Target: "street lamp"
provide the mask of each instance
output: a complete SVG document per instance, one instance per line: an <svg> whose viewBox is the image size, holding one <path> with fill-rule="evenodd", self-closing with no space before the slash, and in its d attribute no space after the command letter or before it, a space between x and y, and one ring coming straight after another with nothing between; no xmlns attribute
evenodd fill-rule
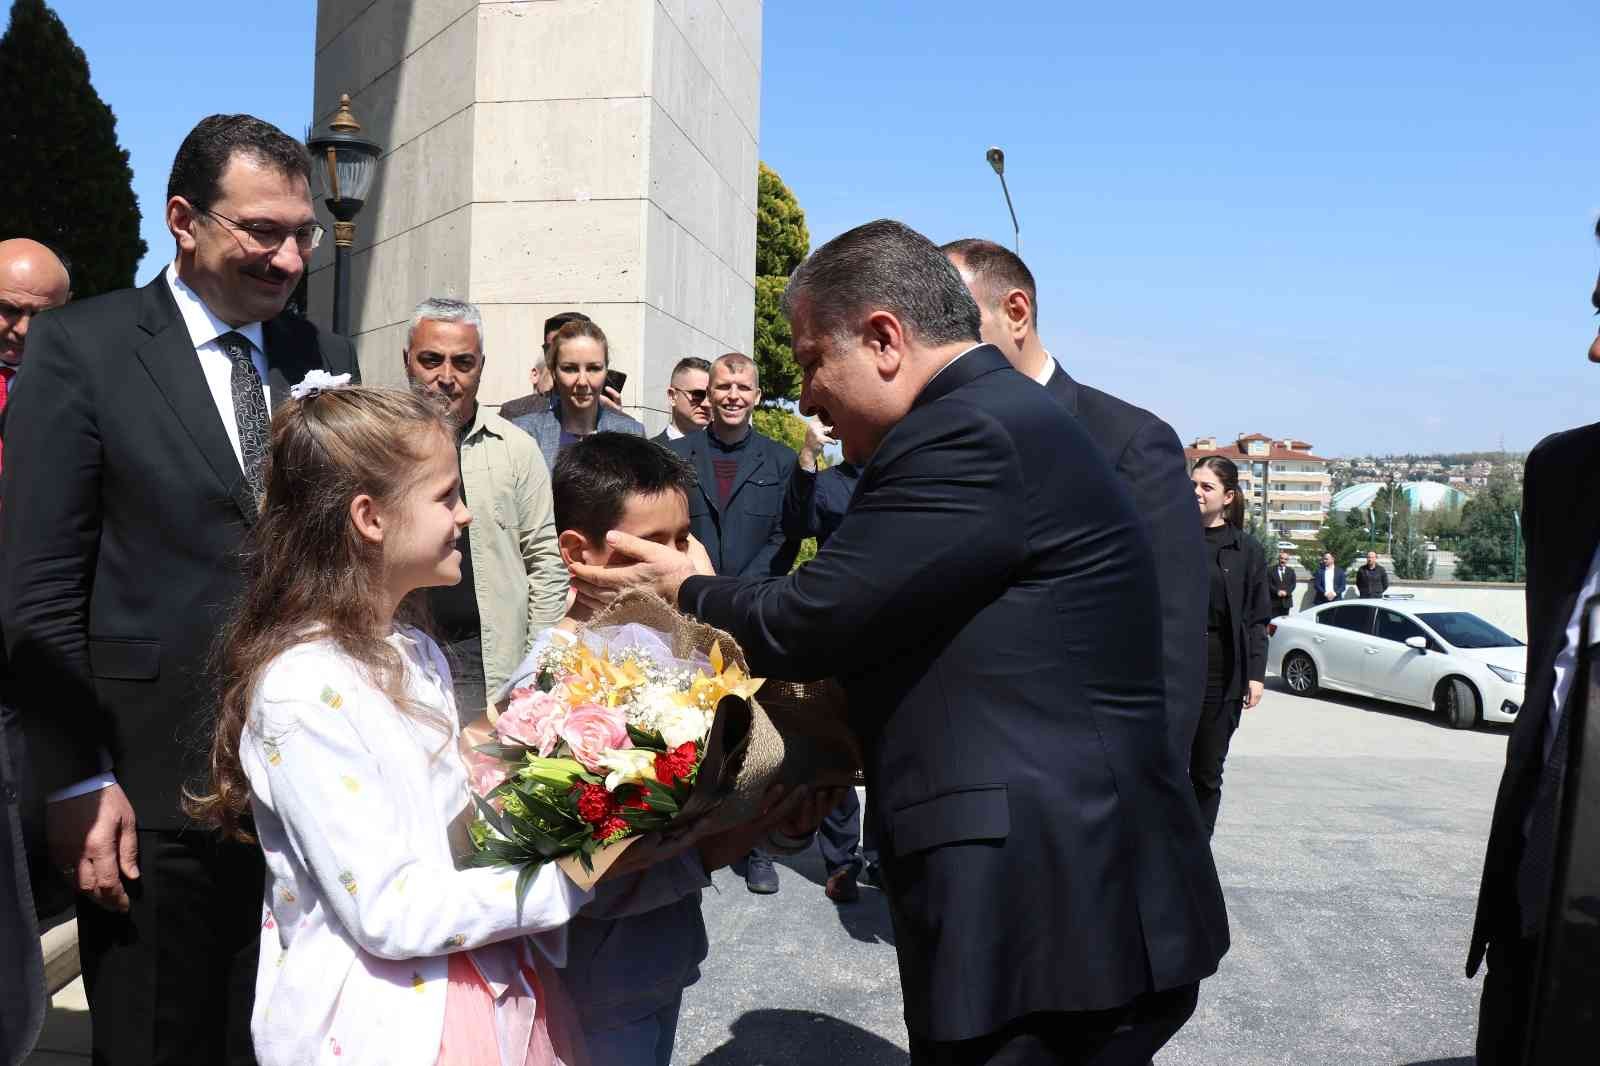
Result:
<svg viewBox="0 0 1600 1066"><path fill-rule="evenodd" d="M1521 530L1520 515L1517 510L1513 510L1512 515L1514 526L1513 533L1512 572L1512 582L1515 583L1518 579L1518 551L1520 546Z"/></svg>
<svg viewBox="0 0 1600 1066"><path fill-rule="evenodd" d="M1014 227L1015 252L1020 256L1020 229L1004 175L1005 156L1002 149L996 146L988 149L986 153L986 159L999 178Z"/></svg>
<svg viewBox="0 0 1600 1066"><path fill-rule="evenodd" d="M379 145L360 136L362 128L351 112L349 94L342 94L338 110L328 125L329 133L308 140L307 146L312 155L317 189L335 220L335 272L333 318L333 332L348 336L350 303L348 262L355 235L355 218L362 208L375 176L377 161L383 150Z"/></svg>

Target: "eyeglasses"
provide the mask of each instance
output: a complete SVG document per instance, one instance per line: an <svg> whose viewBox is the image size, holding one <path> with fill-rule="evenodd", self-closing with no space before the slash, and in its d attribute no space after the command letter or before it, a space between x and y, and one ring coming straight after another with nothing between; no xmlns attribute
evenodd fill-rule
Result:
<svg viewBox="0 0 1600 1066"><path fill-rule="evenodd" d="M705 402L708 395L708 390L704 389L684 389L673 386L669 386L674 391L682 395L687 398L691 406L697 406Z"/></svg>
<svg viewBox="0 0 1600 1066"><path fill-rule="evenodd" d="M208 209L201 209L202 213L227 224L229 229L245 238L239 242L248 251L254 254L276 253L287 240L293 239L301 253L308 254L318 247L326 229L321 224L313 222L294 229L264 223L242 222Z"/></svg>

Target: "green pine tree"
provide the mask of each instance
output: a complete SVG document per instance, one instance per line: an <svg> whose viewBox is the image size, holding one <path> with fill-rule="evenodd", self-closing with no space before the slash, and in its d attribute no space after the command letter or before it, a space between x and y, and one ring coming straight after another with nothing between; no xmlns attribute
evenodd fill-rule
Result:
<svg viewBox="0 0 1600 1066"><path fill-rule="evenodd" d="M1302 567L1313 573L1322 566L1322 555L1326 552L1332 552L1337 566L1348 568L1352 560L1357 554L1366 551L1366 538L1359 524L1353 525L1331 513L1323 524L1315 540L1303 543L1298 552L1298 560Z"/></svg>
<svg viewBox="0 0 1600 1066"><path fill-rule="evenodd" d="M147 244L139 236L140 216L126 151L117 142L115 116L92 87L88 63L57 15L41 0L14 0L7 30L0 40L0 113L6 117L0 135L0 202L5 205L4 237L30 237L54 248L70 262L74 296L80 298L131 285Z"/></svg>
<svg viewBox="0 0 1600 1066"><path fill-rule="evenodd" d="M1404 580L1426 580L1434 577L1435 561L1433 555L1425 549L1426 538L1420 520L1414 516L1407 504L1395 512L1395 534L1392 553L1394 577Z"/></svg>
<svg viewBox="0 0 1600 1066"><path fill-rule="evenodd" d="M1525 549L1512 514L1520 510L1520 490L1505 473L1498 472L1490 477L1488 485L1462 508L1457 562L1454 575L1461 581L1509 581L1526 579ZM1513 557L1513 543L1517 549Z"/></svg>
<svg viewBox="0 0 1600 1066"><path fill-rule="evenodd" d="M768 401L798 398L802 376L793 358L790 328L780 309L780 299L789 276L809 252L809 237L804 214L792 192L775 172L762 163L759 170L758 187L755 324L755 360L758 366L764 398Z"/></svg>

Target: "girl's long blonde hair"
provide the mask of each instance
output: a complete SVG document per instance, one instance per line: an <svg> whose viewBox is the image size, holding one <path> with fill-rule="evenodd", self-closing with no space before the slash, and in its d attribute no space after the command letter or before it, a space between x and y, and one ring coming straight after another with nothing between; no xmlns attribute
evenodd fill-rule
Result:
<svg viewBox="0 0 1600 1066"><path fill-rule="evenodd" d="M240 763L240 740L254 688L262 672L277 656L306 640L309 633L334 642L402 711L427 716L406 694L404 660L386 640L389 632L381 615L384 575L382 548L360 537L350 518L350 502L359 494L371 495L380 507L395 507L415 485L428 448L439 436L454 445L454 431L442 409L414 392L396 389L344 386L285 403L273 419L265 499L244 551L245 592L220 635L213 660L220 697L211 745L209 782L203 792L186 794L188 814L234 838L248 840L249 785ZM417 611L407 603L396 621L415 620Z"/></svg>

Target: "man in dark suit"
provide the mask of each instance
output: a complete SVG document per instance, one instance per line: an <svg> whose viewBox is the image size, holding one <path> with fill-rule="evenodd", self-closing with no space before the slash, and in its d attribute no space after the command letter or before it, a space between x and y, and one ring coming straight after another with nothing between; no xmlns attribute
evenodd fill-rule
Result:
<svg viewBox="0 0 1600 1066"><path fill-rule="evenodd" d="M1100 390L1075 382L1047 351L1037 330L1037 289L1032 273L1015 253L991 241L965 238L942 246L981 308L983 341L1000 349L1018 371L1044 385L1079 423L1129 489L1155 555L1156 575L1160 598L1162 666L1167 702L1167 728L1175 762L1186 774L1205 690L1205 616L1208 600L1203 539L1184 451L1175 431L1159 417Z"/></svg>
<svg viewBox="0 0 1600 1066"><path fill-rule="evenodd" d="M1342 567L1338 566L1332 553L1324 552L1321 565L1312 578L1313 604L1319 605L1342 599L1347 587L1346 572Z"/></svg>
<svg viewBox="0 0 1600 1066"><path fill-rule="evenodd" d="M1599 423L1549 436L1530 453L1525 466L1522 518L1527 554L1526 610L1529 639L1524 703L1513 726L1493 816L1466 970L1470 978L1487 956L1488 969L1482 994L1476 1052L1479 1066L1515 1066L1523 1061L1535 967L1551 886L1558 798L1568 753L1566 704L1574 697L1581 607L1600 590L1600 512L1593 504L1600 496L1600 427ZM1590 360L1600 362L1599 337L1588 351ZM1600 311L1599 285L1592 300Z"/></svg>
<svg viewBox="0 0 1600 1066"><path fill-rule="evenodd" d="M1293 607L1293 596L1297 583L1297 577L1288 552L1280 549L1276 566L1269 569L1267 577L1268 589L1271 599L1273 617L1288 615Z"/></svg>
<svg viewBox="0 0 1600 1066"><path fill-rule="evenodd" d="M696 472L698 489L690 498L691 532L705 548L717 573L732 576L786 574L798 555L799 541L787 538L781 519L783 498L796 464L796 455L790 448L755 431L751 420L762 397L756 363L741 353L726 353L712 363L709 378L710 423L705 430L667 442L666 446L687 461ZM744 862L747 888L758 895L778 892L778 875L769 855L757 849Z"/></svg>
<svg viewBox="0 0 1600 1066"><path fill-rule="evenodd" d="M615 540L641 563L615 570L575 567L581 596L601 600L621 586L645 584L738 639L757 675L786 678L838 677L847 689L853 726L862 742L895 933L913 1063L1080 1063L1150 996L1194 986L1214 970L1228 943L1222 896L1193 796L1168 755L1157 583L1151 549L1129 492L1076 420L979 338L980 312L955 270L932 243L897 222L879 221L847 232L812 254L792 276L784 299L805 384L800 406L835 428L848 460L864 465L849 514L814 560L788 577L694 577L678 555L637 539Z"/></svg>
<svg viewBox="0 0 1600 1066"><path fill-rule="evenodd" d="M1357 569L1356 580L1359 598L1381 598L1389 587L1389 577L1387 571L1378 562L1377 553L1369 551L1366 557L1365 565Z"/></svg>
<svg viewBox="0 0 1600 1066"><path fill-rule="evenodd" d="M667 389L669 422L662 432L651 439L657 443L665 445L672 441L704 430L711 420L711 402L709 388L710 362L697 357L684 357L674 366Z"/></svg>
<svg viewBox="0 0 1600 1066"><path fill-rule="evenodd" d="M53 867L76 886L82 966L92 1013L96 1063L253 1063L249 1029L264 875L257 847L215 839L188 824L180 807L184 784L201 776L216 683L205 668L214 636L241 590L240 547L258 511L271 410L308 371L356 372L351 344L282 311L322 233L309 194L310 159L300 143L257 118L219 115L201 121L177 150L165 216L177 246L174 263L146 286L107 294L41 315L29 332L25 383L7 420L0 525L0 612L37 784L47 793L46 834Z"/></svg>

